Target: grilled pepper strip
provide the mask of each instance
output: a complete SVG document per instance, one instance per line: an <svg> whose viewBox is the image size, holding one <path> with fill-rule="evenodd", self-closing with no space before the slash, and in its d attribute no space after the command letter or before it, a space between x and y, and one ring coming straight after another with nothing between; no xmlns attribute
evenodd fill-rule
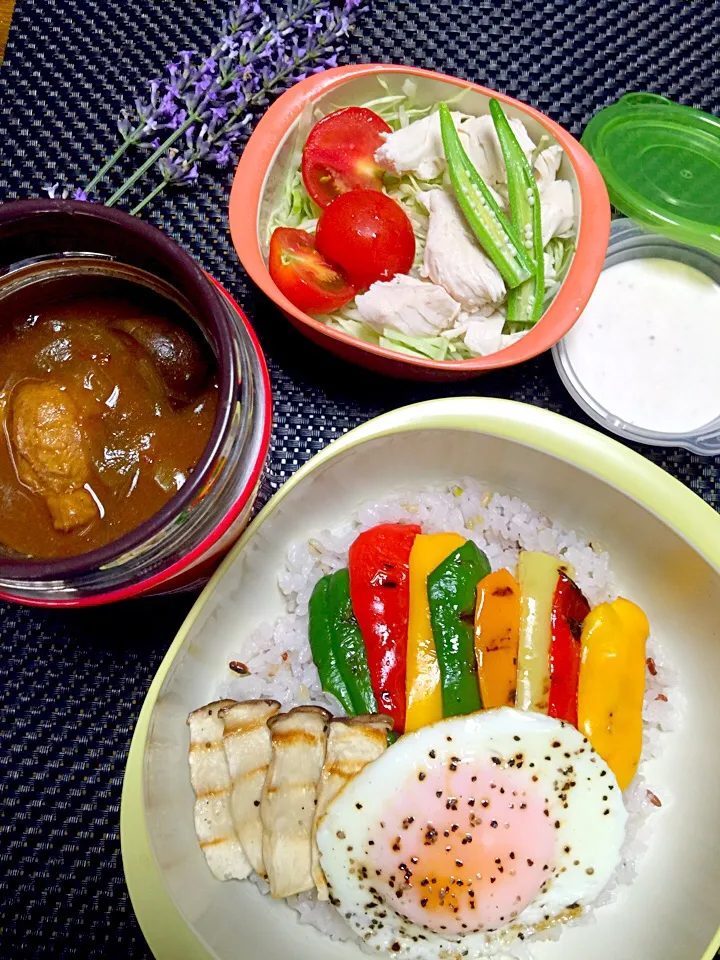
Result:
<svg viewBox="0 0 720 960"><path fill-rule="evenodd" d="M510 291L508 299L508 310L504 333L514 333L530 328L538 321L542 313L545 289L544 284L544 254L540 195L533 171L499 102L491 98L490 111L505 163L507 175L508 193L511 222L526 249L531 250L535 267L534 276Z"/></svg>
<svg viewBox="0 0 720 960"><path fill-rule="evenodd" d="M483 578L478 585L475 621L475 648L481 697L484 709L515 705L520 615L520 586L509 571L502 569Z"/></svg>
<svg viewBox="0 0 720 960"><path fill-rule="evenodd" d="M558 579L552 604L551 623L549 716L565 721L577 727L578 723L577 696L580 666L582 625L590 611L589 603L573 580L562 572Z"/></svg>
<svg viewBox="0 0 720 960"><path fill-rule="evenodd" d="M393 718L395 732L404 732L407 636L409 608L409 556L415 537L422 531L418 525L382 524L362 533L349 548L349 575L352 604L365 644L373 689L381 712L388 714Z"/></svg>
<svg viewBox="0 0 720 960"><path fill-rule="evenodd" d="M477 583L490 573L490 565L485 555L471 540L450 554L428 577L428 594L432 629L440 669L443 712L445 717L467 714L482 709L482 704L478 683L474 644L474 622Z"/></svg>
<svg viewBox="0 0 720 960"><path fill-rule="evenodd" d="M508 221L489 189L464 150L447 104L441 104L439 109L442 139L449 174L459 206L473 232L486 253L495 265L509 288L516 287L535 274L535 267L516 230Z"/></svg>
<svg viewBox="0 0 720 960"><path fill-rule="evenodd" d="M520 584L521 602L516 703L518 709L547 713L550 683L550 656L552 602L559 574L564 573L572 578L573 572L570 565L553 556L538 552L522 551L518 561L518 579Z"/></svg>
<svg viewBox="0 0 720 960"><path fill-rule="evenodd" d="M409 615L406 682L407 692L406 732L410 732L442 719L443 715L439 665L431 625L427 586L428 575L453 551L465 544L464 538L454 533L440 534L420 535L415 539L410 555L409 567L410 603Z"/></svg>
<svg viewBox="0 0 720 960"><path fill-rule="evenodd" d="M611 603L604 603L592 610L585 620L582 633L582 648L578 695L578 712L579 728L615 774L621 790L628 788L636 772L642 750L642 716L646 662L646 642L649 635L649 625L646 614L636 605L622 597Z"/></svg>
<svg viewBox="0 0 720 960"><path fill-rule="evenodd" d="M346 567L332 574L329 579L328 603L330 612L330 628L331 642L337 661L340 673L350 696L352 709L347 713L357 715L377 713L377 703L372 687L366 651L361 631L354 615L350 595L349 572Z"/></svg>
<svg viewBox="0 0 720 960"><path fill-rule="evenodd" d="M341 672L336 652L332 642L329 592L331 576L325 576L318 581L312 593L309 603L309 638L312 655L318 671L322 688L336 697L348 714L354 711L349 691Z"/></svg>

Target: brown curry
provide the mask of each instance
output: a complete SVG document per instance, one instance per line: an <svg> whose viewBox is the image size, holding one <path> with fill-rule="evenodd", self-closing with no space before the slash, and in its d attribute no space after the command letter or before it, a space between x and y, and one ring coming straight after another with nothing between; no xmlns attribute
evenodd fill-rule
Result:
<svg viewBox="0 0 720 960"><path fill-rule="evenodd" d="M3 317L0 326L0 411L5 433L0 439L0 543L9 551L44 559L72 556L104 545L129 532L153 515L183 486L208 443L216 413L217 387L208 351L178 307L147 291L134 294L124 287L123 294L83 296L35 306L36 312Z"/></svg>

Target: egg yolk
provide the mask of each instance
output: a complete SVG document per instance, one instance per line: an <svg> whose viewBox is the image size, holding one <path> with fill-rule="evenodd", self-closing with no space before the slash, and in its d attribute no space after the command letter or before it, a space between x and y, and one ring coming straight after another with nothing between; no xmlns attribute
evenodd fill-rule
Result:
<svg viewBox="0 0 720 960"><path fill-rule="evenodd" d="M383 820L372 828L374 839L369 849L375 872L374 887L396 913L435 932L456 936L479 931L490 931L509 924L531 903L552 874L555 859L556 833L542 789L525 771L494 765L489 757L487 767L455 758L431 766L398 789L392 804L383 812Z"/></svg>

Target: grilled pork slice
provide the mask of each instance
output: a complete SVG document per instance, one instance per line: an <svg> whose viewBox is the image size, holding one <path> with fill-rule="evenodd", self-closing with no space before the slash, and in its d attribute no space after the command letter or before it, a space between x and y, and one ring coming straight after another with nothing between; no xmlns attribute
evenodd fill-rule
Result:
<svg viewBox="0 0 720 960"><path fill-rule="evenodd" d="M234 700L220 700L201 707L190 714L187 721L190 731L189 763L191 784L195 793L194 820L197 837L211 871L219 880L245 879L251 871L251 865L244 853L233 824L230 807L231 787L230 775L223 745L224 722L219 711L234 705Z"/></svg>
<svg viewBox="0 0 720 960"><path fill-rule="evenodd" d="M271 735L266 722L278 713L281 704L272 700L249 700L221 709L220 714L224 722L224 748L232 784L231 803L231 813L236 832L246 856L255 872L264 877L266 872L263 857L263 831L260 810L262 792L271 758Z"/></svg>
<svg viewBox="0 0 720 960"><path fill-rule="evenodd" d="M263 830L263 857L271 894L274 898L283 898L314 888L312 869L313 828L318 786L325 758L328 723L331 717L329 712L317 706L303 706L273 717L268 721L272 744L272 755L263 790L260 807Z"/></svg>
<svg viewBox="0 0 720 960"><path fill-rule="evenodd" d="M366 765L379 757L387 749L387 735L393 727L393 719L381 713L350 718L336 718L331 721L328 736L326 756L319 785L315 820L313 828L312 861L312 871L319 899L328 900L327 883L321 866L316 839L317 828L330 804L347 783L360 773Z"/></svg>

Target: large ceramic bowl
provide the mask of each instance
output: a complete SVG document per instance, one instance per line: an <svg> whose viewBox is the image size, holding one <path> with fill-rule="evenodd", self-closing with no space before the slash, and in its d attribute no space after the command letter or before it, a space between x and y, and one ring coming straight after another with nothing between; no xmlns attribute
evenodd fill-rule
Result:
<svg viewBox="0 0 720 960"><path fill-rule="evenodd" d="M343 358L391 376L432 380L451 380L472 377L489 370L515 365L546 351L569 330L585 306L601 272L610 230L610 208L606 188L597 167L584 149L566 130L532 107L484 87L438 73L411 67L370 64L331 69L302 81L280 97L265 114L249 140L237 168L231 195L229 216L232 239L243 266L257 285L308 338ZM457 97L464 88L467 92L458 108L472 114L488 114L491 96L502 101L509 116L521 118L536 141L543 134L562 146L565 154L559 175L572 183L579 217L577 247L570 269L554 301L534 329L509 348L489 356L451 362L412 357L370 344L330 327L299 309L280 292L271 278L266 263L268 218L284 189L286 174L296 149L295 133L308 102L328 112L335 108L362 103L385 94L380 79L390 93L399 93L408 77L416 83L418 105L430 105Z"/></svg>
<svg viewBox="0 0 720 960"><path fill-rule="evenodd" d="M121 825L123 858L129 890L140 924L158 960L362 960L363 955L354 945L338 945L298 922L290 907L261 896L251 883L218 883L207 869L195 838L192 819L193 797L188 777L186 715L212 699L231 652L237 654L253 625L284 612L277 577L289 544L348 517L362 501L468 474L486 481L494 489L514 494L589 538L598 538L609 552L621 589L647 609L655 634L679 670L679 688L686 701L681 730L666 736L663 757L650 763L649 777L662 791L664 806L653 815L651 844L633 886L624 889L617 902L598 911L596 924L565 929L559 942L541 944L533 951L538 960L694 960L712 957L720 899L720 760L717 748L720 737L720 517L689 490L648 461L594 431L543 410L503 400L464 398L439 400L400 409L361 426L329 446L300 470L254 520L195 606L168 653L150 689L133 738L123 791Z"/></svg>

